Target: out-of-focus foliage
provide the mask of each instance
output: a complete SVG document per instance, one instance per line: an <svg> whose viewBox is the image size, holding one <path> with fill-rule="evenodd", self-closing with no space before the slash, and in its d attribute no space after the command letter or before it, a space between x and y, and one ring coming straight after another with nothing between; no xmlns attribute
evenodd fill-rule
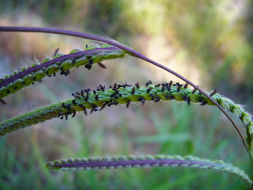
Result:
<svg viewBox="0 0 253 190"><path fill-rule="evenodd" d="M106 187L110 189L241 189L246 187L238 180L212 172L205 173L197 170L169 169L165 168L148 170L136 169L109 171L70 173L49 172L44 166L45 161L65 157L112 154L153 154L157 153L170 154L191 154L212 159L219 158L248 170L247 157L238 138L233 132L229 123L220 120L218 112L213 110L196 106L187 107L180 104L147 104L142 108L134 105L129 111L122 108L109 109L102 113L97 113L84 119L80 117L65 121L53 120L10 135L5 138L0 138L0 189L83 189L101 189ZM22 1L18 0L0 0L0 25L48 26L65 28L98 34L101 32L120 41L138 50L184 75L206 89L217 88L218 91L239 103L247 105L246 110L252 111L253 99L253 55L252 18L253 6L251 1L243 0L175 0L74 0L47 0L43 1L33 0ZM73 91L88 87L95 87L100 83L109 85L115 82L121 83L151 80L170 80L170 76L144 64L136 64L136 59L128 59L108 62L106 71L96 67L88 72L81 68L74 71L68 78L58 77L46 80L41 84L23 90L7 98L8 105L0 109L0 119L2 120L46 104L56 102L70 96ZM52 55L55 49L60 47L60 51L64 52L84 45L84 41L67 37L39 34L0 34L0 77L14 71L24 65L30 65L36 60Z"/></svg>

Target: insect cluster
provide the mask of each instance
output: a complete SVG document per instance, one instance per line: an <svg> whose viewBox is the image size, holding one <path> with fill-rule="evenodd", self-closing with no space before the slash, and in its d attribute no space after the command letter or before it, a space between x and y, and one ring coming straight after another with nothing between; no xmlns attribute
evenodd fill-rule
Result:
<svg viewBox="0 0 253 190"><path fill-rule="evenodd" d="M5 104L4 100L1 99L11 93L15 93L18 90L25 87L35 83L36 82L41 82L44 77L49 76L47 77L56 76L57 71L61 73L59 74L66 76L70 74L70 69L74 67L79 67L83 65L86 69L90 70L95 62L102 68L107 68L101 62L102 60L121 58L125 56L124 51L114 47L108 47L96 48L92 49L90 48L84 51L78 50L71 50L70 54L64 55L60 54L56 54L53 59L45 58L41 64L33 64L32 67L26 68L27 67L22 68L20 72L15 72L11 75L4 76L4 79L0 79L0 101Z"/></svg>

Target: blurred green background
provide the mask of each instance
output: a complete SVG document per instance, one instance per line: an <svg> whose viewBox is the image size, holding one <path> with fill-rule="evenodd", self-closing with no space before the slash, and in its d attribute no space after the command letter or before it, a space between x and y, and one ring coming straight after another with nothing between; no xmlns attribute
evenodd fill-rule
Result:
<svg viewBox="0 0 253 190"><path fill-rule="evenodd" d="M197 105L188 106L184 103L172 102L147 103L142 107L138 104L132 104L128 110L123 106L112 107L85 117L81 114L65 122L58 119L54 119L0 138L0 189L132 189L244 189L248 188L236 177L212 171L205 171L194 169L166 168L140 169L124 169L101 171L68 172L50 171L45 167L46 160L74 157L114 155L123 154L171 154L192 155L212 159L222 159L238 166L250 173L250 162L237 134L230 123L220 113L217 108ZM22 1L16 0L0 0L0 25L57 27L96 34L111 37L141 52L147 56L173 69L208 91L215 88L221 93L238 103L246 105L247 111L252 111L253 98L253 56L251 52L253 47L252 2L245 0L180 0L176 1L168 0L74 0L47 0L43 1L33 0ZM120 60L106 61L107 71L95 66L90 72L83 68L73 69L68 77L58 76L54 79L49 78L38 84L28 87L5 99L8 104L0 107L0 119L3 120L47 104L53 103L71 97L72 92L85 88L95 88L99 84L127 83L144 82L150 79L155 83L173 80L178 81L175 77L148 64L130 57ZM55 49L60 48L60 53L66 53L71 49L82 48L91 42L70 37L45 34L0 33L0 77L53 55ZM236 122L241 125L236 117Z"/></svg>

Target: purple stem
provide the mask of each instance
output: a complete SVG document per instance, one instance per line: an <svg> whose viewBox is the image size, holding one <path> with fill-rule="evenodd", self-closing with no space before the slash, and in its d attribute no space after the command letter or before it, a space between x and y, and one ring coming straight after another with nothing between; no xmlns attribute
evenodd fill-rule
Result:
<svg viewBox="0 0 253 190"><path fill-rule="evenodd" d="M150 59L138 52L115 41L111 40L98 36L95 35L78 32L67 30L55 28L32 27L26 27L0 26L0 32L31 32L50 33L59 34L71 36L84 38L92 40L104 42L110 44L126 51L131 55L146 61L176 76L190 85L201 92L203 94L215 104L229 120L240 136L242 142L250 157L250 158L252 162L252 159L244 139L243 136L238 128L235 124L232 119L218 103L203 90L193 83L187 79L176 72L154 61Z"/></svg>
<svg viewBox="0 0 253 190"><path fill-rule="evenodd" d="M124 166L122 167L129 165L133 166L138 165L142 166L145 165L150 165L150 166L154 165L158 165L160 166L164 164L172 165L174 164L178 166L185 164L189 166L194 165L203 166L203 165L211 167L219 166L219 164L203 162L203 161L182 160L180 160L160 159L155 159L157 160L131 160L107 161L91 161L72 163L65 163L59 164L55 163L54 167L63 168L72 168L85 167L89 167L94 168L92 167L97 167L102 168L100 167L105 167L116 166L114 167L120 166Z"/></svg>
<svg viewBox="0 0 253 190"><path fill-rule="evenodd" d="M44 68L48 68L47 67L56 63L59 62L69 59L81 57L85 55L87 55L93 53L98 53L101 51L109 51L116 50L119 48L111 47L109 48L97 48L92 50L82 51L75 53L70 54L61 56L57 58L46 62L36 66L32 67L29 68L24 71L17 73L17 74L10 77L6 79L2 79L2 80L0 83L0 88L6 86L12 82L29 74Z"/></svg>

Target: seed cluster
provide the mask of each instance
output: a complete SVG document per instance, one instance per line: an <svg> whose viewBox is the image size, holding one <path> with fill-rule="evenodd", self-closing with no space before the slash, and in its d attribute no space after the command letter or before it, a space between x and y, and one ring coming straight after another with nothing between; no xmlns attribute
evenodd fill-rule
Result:
<svg viewBox="0 0 253 190"><path fill-rule="evenodd" d="M27 68L23 68L20 72L16 73L16 72L11 75L7 75L4 79L0 79L0 100L11 93L13 93L20 89L35 83L36 82L41 82L44 77L49 76L47 77L56 76L57 71L62 75L66 76L70 74L70 69L74 67L78 67L84 65L85 68L89 70L91 69L94 63L99 63L98 65L103 68L107 68L100 62L107 59L112 59L124 57L125 55L124 51L117 48L111 47L106 47L104 48L99 48L91 49L84 51L77 50L73 50L67 55L56 54L54 58L50 60L51 59L46 59L40 64L35 64L31 67Z"/></svg>
<svg viewBox="0 0 253 190"><path fill-rule="evenodd" d="M78 104L76 100L81 100L89 103L90 109L90 114L94 112L103 110L106 106L109 107L113 105L117 105L123 103L118 101L123 100L126 104L127 109L130 105L131 101L140 102L143 106L146 100L155 102L156 103L162 99L169 100L178 99L186 101L190 105L191 100L190 96L186 93L181 94L179 93L181 89L187 89L187 84L183 85L177 82L178 83L173 84L172 80L168 83L164 83L153 85L151 81L148 81L145 85L145 87L141 87L139 83L134 84L136 85L124 84L115 84L108 87L107 91L110 91L108 100L105 100L103 93L105 90L105 86L99 85L96 90L84 89L79 92L72 93L72 95L75 99L68 105L62 104L63 109L64 108L65 112L57 114L60 119L68 119L71 114L73 118L76 114L75 106L77 106L82 109L85 115L87 115L86 107L80 103ZM203 105L207 104L207 100L205 96L199 96L198 101ZM127 98L123 98L126 91L127 91L129 95ZM103 101L102 105L97 105L98 101ZM217 91L211 93L212 97ZM202 95L199 91L197 95ZM176 96L182 96L180 97L174 97Z"/></svg>
<svg viewBox="0 0 253 190"><path fill-rule="evenodd" d="M185 157L178 155L161 155L151 156L153 155L137 156L132 155L130 156L124 156L102 157L93 157L72 159L60 160L52 161L47 163L47 167L51 169L72 170L72 171L79 170L93 170L106 169L129 168L134 168L165 167L184 167L204 169L212 169L226 172L232 174L236 175L246 182L248 184L252 184L252 181L245 172L238 168L230 164L224 163L222 160L214 161L200 158L192 156L185 156Z"/></svg>
<svg viewBox="0 0 253 190"><path fill-rule="evenodd" d="M151 81L149 81L142 87L138 82L134 85L127 84L114 84L107 88L101 84L94 90L88 89L84 89L78 92L72 93L73 99L67 100L57 104L50 105L16 117L10 119L0 123L0 135L5 135L5 134L33 124L41 122L58 116L61 119L67 119L70 117L75 117L77 112L82 111L85 115L100 111L107 107L120 104L125 104L128 109L131 102L140 102L143 106L146 101L152 101L156 103L162 100L167 101L169 100L184 101L189 105L192 103L200 103L200 105L215 105L198 90L187 88L187 84L183 84L170 82L153 85ZM239 105L236 104L229 99L221 96L215 90L210 93L210 95L222 108L235 114L241 119L246 129L247 142L249 147L253 147L252 141L253 137L253 124L251 120L251 116Z"/></svg>

